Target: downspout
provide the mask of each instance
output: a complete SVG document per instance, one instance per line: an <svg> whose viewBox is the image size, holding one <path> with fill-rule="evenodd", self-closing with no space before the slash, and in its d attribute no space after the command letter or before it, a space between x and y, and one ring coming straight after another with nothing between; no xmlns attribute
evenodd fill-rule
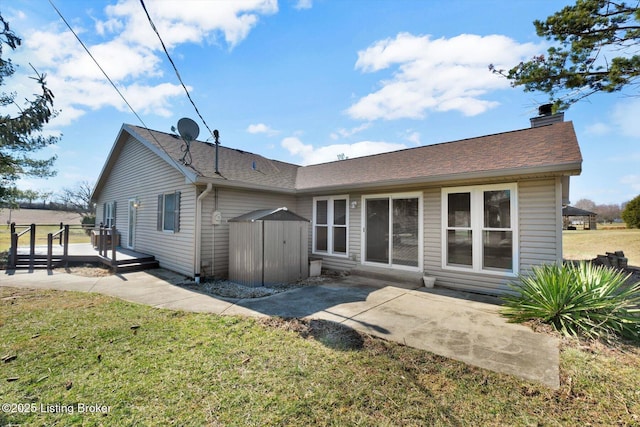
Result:
<svg viewBox="0 0 640 427"><path fill-rule="evenodd" d="M195 253L194 278L196 284L200 284L201 256L201 239L202 207L202 201L207 194L210 193L213 188L213 183L208 183L206 188L197 198L196 205L195 226L194 251Z"/></svg>

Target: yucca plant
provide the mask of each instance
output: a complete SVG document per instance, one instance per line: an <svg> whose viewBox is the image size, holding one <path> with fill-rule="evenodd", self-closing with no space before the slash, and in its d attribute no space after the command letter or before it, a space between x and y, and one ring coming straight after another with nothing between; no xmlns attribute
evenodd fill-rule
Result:
<svg viewBox="0 0 640 427"><path fill-rule="evenodd" d="M614 335L636 340L640 340L640 282L632 285L627 284L629 276L620 271L586 262L544 265L532 268L531 275L519 275L519 283L509 285L515 294L502 297L505 303L501 314L514 322L521 322L538 319L553 326L556 330L568 336L581 336L591 339L611 339Z"/></svg>

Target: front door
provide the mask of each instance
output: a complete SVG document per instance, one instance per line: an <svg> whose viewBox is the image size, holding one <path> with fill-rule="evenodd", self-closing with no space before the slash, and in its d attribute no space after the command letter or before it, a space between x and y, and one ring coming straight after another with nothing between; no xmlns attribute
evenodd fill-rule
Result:
<svg viewBox="0 0 640 427"><path fill-rule="evenodd" d="M421 197L417 194L399 194L397 195L373 196L365 196L364 201L363 217L364 229L363 235L364 243L364 250L363 259L365 263L416 270L421 267L422 239L422 220Z"/></svg>
<svg viewBox="0 0 640 427"><path fill-rule="evenodd" d="M136 205L137 203L135 199L130 199L128 202L128 223L127 242L126 246L130 249L134 249L135 239L136 210Z"/></svg>

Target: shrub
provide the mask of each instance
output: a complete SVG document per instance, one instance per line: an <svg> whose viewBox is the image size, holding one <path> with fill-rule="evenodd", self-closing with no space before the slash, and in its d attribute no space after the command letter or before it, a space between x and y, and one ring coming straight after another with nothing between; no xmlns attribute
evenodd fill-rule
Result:
<svg viewBox="0 0 640 427"><path fill-rule="evenodd" d="M640 195L639 195L627 203L621 215L622 219L626 224L628 228L640 228Z"/></svg>
<svg viewBox="0 0 640 427"><path fill-rule="evenodd" d="M501 313L515 323L538 319L553 326L556 330L568 336L580 336L592 339L610 339L616 335L636 340L640 339L640 282L630 286L626 282L629 277L622 272L606 267L583 262L564 265L560 264L545 265L532 268L532 275L520 275L520 283L509 285L516 294L502 297L505 303Z"/></svg>

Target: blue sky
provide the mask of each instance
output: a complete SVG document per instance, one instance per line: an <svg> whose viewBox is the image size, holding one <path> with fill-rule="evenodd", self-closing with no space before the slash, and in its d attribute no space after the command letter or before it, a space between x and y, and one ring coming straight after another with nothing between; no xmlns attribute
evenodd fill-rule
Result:
<svg viewBox="0 0 640 427"><path fill-rule="evenodd" d="M329 0L283 0L211 1L146 0L146 6L208 127L219 130L221 144L301 165L336 160L339 153L351 157L526 128L548 96L510 88L508 81L487 71L489 63L505 69L546 50L547 42L536 36L532 20L545 18L571 2L530 0L509 1ZM60 143L43 151L42 156L58 155L56 178L20 180L18 187L54 192L84 181L95 182L122 123L140 124L55 12L47 0L0 0L0 11L24 43L18 51L3 50L20 67L2 89L18 92L20 100L35 92L28 63L46 76L60 114L45 128L47 133L62 134ZM144 14L139 0L88 1L52 0L148 127L168 132L182 116L198 121L201 141L207 139L206 129L195 113ZM571 201L588 198L599 204L626 202L640 193L640 99L631 90L620 93L594 96L569 108L564 117L574 123L584 158L582 175L571 179Z"/></svg>

